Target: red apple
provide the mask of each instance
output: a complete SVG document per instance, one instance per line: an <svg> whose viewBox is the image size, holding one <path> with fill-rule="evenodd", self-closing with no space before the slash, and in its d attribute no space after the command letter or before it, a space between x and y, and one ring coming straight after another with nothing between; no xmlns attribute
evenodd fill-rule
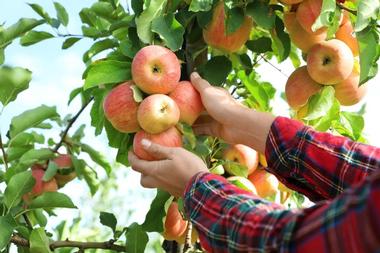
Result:
<svg viewBox="0 0 380 253"><path fill-rule="evenodd" d="M337 98L341 105L348 106L350 106L356 104L361 101L367 92L367 85L365 84L359 86L360 75L359 66L355 66L352 72L348 78L342 82L335 85L334 84L335 92L335 97Z"/></svg>
<svg viewBox="0 0 380 253"><path fill-rule="evenodd" d="M199 93L193 86L190 81L181 81L177 86L170 94L169 96L175 101L179 108L180 112L180 121L184 122L190 125L192 125L204 109L201 98Z"/></svg>
<svg viewBox="0 0 380 253"><path fill-rule="evenodd" d="M308 72L312 79L321 84L328 85L336 84L348 78L351 73L353 69L354 61L354 57L349 47L345 43L341 41L336 39L332 39L332 40L320 42L314 45L310 50L307 57L307 68Z"/></svg>
<svg viewBox="0 0 380 253"><path fill-rule="evenodd" d="M315 94L319 92L322 86L313 80L309 75L306 66L304 66L296 69L289 77L285 87L285 92L286 98L288 103L291 108L296 110L300 108L307 103L310 97Z"/></svg>
<svg viewBox="0 0 380 253"><path fill-rule="evenodd" d="M141 127L147 132L151 134L157 134L162 132L177 124L179 120L180 116L180 111L175 101L166 95L160 94L155 94L149 96L143 100L138 109L137 116L138 121Z"/></svg>
<svg viewBox="0 0 380 253"><path fill-rule="evenodd" d="M245 145L240 144L236 144L231 146L224 152L224 159L227 160L239 163L244 166L247 167L248 173L248 175L255 171L258 165L259 161L259 154L253 149ZM235 173L232 167L227 164L224 167L227 172L232 175L236 175L236 171Z"/></svg>
<svg viewBox="0 0 380 253"><path fill-rule="evenodd" d="M183 219L181 214L178 209L178 205L176 202L172 202L169 207L165 218L163 236L166 240L178 240L186 231L187 225L187 221Z"/></svg>
<svg viewBox="0 0 380 253"><path fill-rule="evenodd" d="M180 79L181 71L180 62L174 53L168 49L164 47L156 45L150 45L152 46L147 46L138 51L133 60L131 68L133 80L140 89L149 94L153 94L157 93L162 94L167 94L174 90Z"/></svg>
<svg viewBox="0 0 380 253"><path fill-rule="evenodd" d="M259 168L248 177L249 181L251 181L255 187L259 196L263 198L269 197L274 195L278 192L279 182L275 176L267 172L263 169Z"/></svg>
<svg viewBox="0 0 380 253"><path fill-rule="evenodd" d="M156 158L147 153L141 144L142 139L146 139L151 141L151 142L159 144L163 146L172 147L181 147L182 145L182 138L181 133L174 127L172 127L167 130L161 133L157 134L150 134L142 130L136 133L134 137L133 144L133 150L136 155L141 159L147 160L150 161L156 160Z"/></svg>
<svg viewBox="0 0 380 253"><path fill-rule="evenodd" d="M310 33L320 33L325 32L326 28L321 28L316 31L312 31L312 26L315 22L317 18L320 14L322 6L322 1L324 0L303 0L298 7L296 15L298 21L302 28L306 31Z"/></svg>
<svg viewBox="0 0 380 253"><path fill-rule="evenodd" d="M70 155L66 154L61 154L57 157L52 161L59 167L59 168L55 176L54 177L56 180L59 187L62 187L67 183L71 181L76 178L77 175L73 166L72 159Z"/></svg>
<svg viewBox="0 0 380 253"><path fill-rule="evenodd" d="M121 132L130 133L138 131L140 128L138 124L137 118L137 114L138 104L134 99L133 95L133 91L131 87L134 83L132 81L128 81L124 83L119 85L112 89L110 93L106 97L103 104L104 112L105 116L116 129Z"/></svg>
<svg viewBox="0 0 380 253"><path fill-rule="evenodd" d="M50 181L45 182L42 180L45 173L45 171L37 166L32 167L32 175L35 180L35 183L31 191L23 196L23 199L28 202L29 200L33 198L41 195L46 192L56 192L58 189L57 183L55 179L53 177Z"/></svg>
<svg viewBox="0 0 380 253"><path fill-rule="evenodd" d="M212 47L216 48L225 52L230 53L238 51L246 42L249 38L250 32L253 26L253 22L251 18L246 15L242 24L237 30L232 33L227 34L225 23L225 18L224 1L220 1L216 6L213 12L212 19L208 25L203 31L203 36L206 43Z"/></svg>
<svg viewBox="0 0 380 253"><path fill-rule="evenodd" d="M312 34L307 32L301 27L296 18L296 12L288 12L284 13L284 24L289 34L290 38L294 45L295 45L299 48L305 53L307 53L313 45L321 41L325 40L327 36L327 32L323 32L316 34Z"/></svg>
<svg viewBox="0 0 380 253"><path fill-rule="evenodd" d="M285 4L292 5L293 4L297 4L303 1L304 0L281 0L279 1Z"/></svg>

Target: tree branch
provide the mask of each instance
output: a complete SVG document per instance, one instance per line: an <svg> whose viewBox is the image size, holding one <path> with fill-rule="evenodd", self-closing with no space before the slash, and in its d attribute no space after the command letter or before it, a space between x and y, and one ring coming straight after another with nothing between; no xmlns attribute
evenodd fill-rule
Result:
<svg viewBox="0 0 380 253"><path fill-rule="evenodd" d="M7 155L3 146L2 137L0 132L0 148L2 152L2 159L4 163L6 171L8 168L8 166Z"/></svg>
<svg viewBox="0 0 380 253"><path fill-rule="evenodd" d="M183 249L183 253L185 253L189 250L192 249L191 241L192 237L192 223L190 222L188 222L188 224L186 232L185 241Z"/></svg>
<svg viewBox="0 0 380 253"><path fill-rule="evenodd" d="M103 249L112 250L116 252L126 252L126 248L123 246L117 244L116 245L114 240L111 240L103 242L83 242L66 240L64 241L55 241L50 243L50 247L52 251L58 248L77 248L81 250L90 249ZM13 235L11 239L12 243L18 246L26 247L30 247L30 245L29 241L24 238L23 238L18 235Z"/></svg>
<svg viewBox="0 0 380 253"><path fill-rule="evenodd" d="M351 13L356 16L357 15L357 11L351 9L347 7L342 4L338 3L335 4L341 9L346 10L346 11Z"/></svg>
<svg viewBox="0 0 380 253"><path fill-rule="evenodd" d="M290 77L286 74L280 69L274 65L268 60L264 57L262 59L271 66L287 78L288 78Z"/></svg>
<svg viewBox="0 0 380 253"><path fill-rule="evenodd" d="M65 137L67 136L68 132L74 123L78 118L80 115L84 110L90 103L94 98L95 97L91 97L81 108L74 117L69 120L68 122L69 122L65 130L62 132L60 141L57 143L53 150L55 152L57 152L60 147L61 147L64 142Z"/></svg>

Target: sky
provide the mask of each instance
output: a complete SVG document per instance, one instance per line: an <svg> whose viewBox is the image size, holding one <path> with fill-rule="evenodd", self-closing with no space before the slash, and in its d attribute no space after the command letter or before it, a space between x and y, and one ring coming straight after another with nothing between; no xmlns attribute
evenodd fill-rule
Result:
<svg viewBox="0 0 380 253"><path fill-rule="evenodd" d="M17 42L7 48L6 53L6 64L13 66L20 66L30 69L33 73L33 78L30 84L30 88L19 95L16 101L8 105L0 117L0 131L4 134L8 129L11 118L27 109L33 108L43 104L52 106L57 105L58 112L62 115L76 113L81 104L77 98L71 105L67 106L68 97L71 90L84 84L81 76L85 67L81 59L82 54L90 46L92 41L88 39L82 40L68 50L61 50L61 46L64 39L60 38L54 38L29 47L21 47ZM371 144L380 146L380 136L379 129L380 119L379 114L380 80L379 76L368 83L368 93L363 102L357 106L345 108L353 111L358 110L363 103L367 103L367 112L365 116L365 134ZM13 24L21 17L29 17L40 18L23 0L1 0L0 5L0 23L5 22L5 26ZM283 92L287 78L286 75L290 75L294 68L289 62L278 64L274 63L285 75L280 73L268 64L263 65L258 69L263 81L270 81L276 89ZM129 171L126 177L130 183L122 186L120 193L126 192L128 187L136 192L147 192L147 197L143 200L138 199L135 204L139 212L133 216L132 220L142 222L146 211L147 211L154 191L142 189L139 183L139 174ZM90 6L94 1L87 0L75 1L59 0L61 4L65 6L70 14L70 21L67 30L63 29L61 33L79 34L81 25L78 14L81 8ZM108 147L105 135L94 137L94 129L88 126L85 141L107 156L111 162L115 156L115 150ZM278 115L288 116L288 105L278 96L273 105L274 113ZM52 1L31 1L41 4L52 17L55 13ZM75 126L90 122L89 110L85 109ZM64 189L63 191L71 196L78 188ZM88 191L79 183L75 185L87 195ZM73 202L86 210L78 197ZM69 211L69 215L74 216L78 214ZM46 25L44 29L50 31Z"/></svg>

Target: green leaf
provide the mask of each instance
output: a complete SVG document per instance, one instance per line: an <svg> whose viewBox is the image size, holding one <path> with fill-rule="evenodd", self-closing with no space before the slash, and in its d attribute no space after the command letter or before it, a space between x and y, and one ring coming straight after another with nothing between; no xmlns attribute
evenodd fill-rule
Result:
<svg viewBox="0 0 380 253"><path fill-rule="evenodd" d="M28 88L32 77L32 73L28 70L23 68L17 67L13 68L5 66L0 67L0 102L5 106L12 101L14 101L19 93Z"/></svg>
<svg viewBox="0 0 380 253"><path fill-rule="evenodd" d="M330 110L334 103L335 98L334 95L335 91L333 87L331 86L327 86L323 88L322 88L321 92L318 93L314 95L309 99L308 108L308 116L303 119L307 120L312 120L325 116L329 110Z"/></svg>
<svg viewBox="0 0 380 253"><path fill-rule="evenodd" d="M33 109L28 110L17 116L13 118L12 117L10 128L10 137L13 138L19 133L27 129L37 126L44 121L48 119L51 119L59 116L56 111L56 107L50 107L43 105Z"/></svg>
<svg viewBox="0 0 380 253"><path fill-rule="evenodd" d="M144 253L145 251L146 245L149 239L147 234L138 223L132 223L128 228L126 235L126 251L129 253Z"/></svg>
<svg viewBox="0 0 380 253"><path fill-rule="evenodd" d="M44 136L33 131L34 132L29 133L25 133L25 132L19 134L9 142L8 147L25 146L30 144L37 143L43 144L45 139Z"/></svg>
<svg viewBox="0 0 380 253"><path fill-rule="evenodd" d="M211 58L207 63L199 67L199 71L203 77L213 85L220 85L225 82L226 79L228 75L231 72L232 68L232 64L228 57L222 56L216 56L212 58Z"/></svg>
<svg viewBox="0 0 380 253"><path fill-rule="evenodd" d="M163 230L163 219L166 214L165 208L165 204L168 199L170 198L170 194L166 192L161 190L157 190L157 194L155 198L152 202L149 210L142 225L142 228L147 232L162 232Z"/></svg>
<svg viewBox="0 0 380 253"><path fill-rule="evenodd" d="M105 119L106 119L104 115L103 102L106 95L106 90L102 89L97 89L99 90L94 91L94 102L91 108L90 114L91 118L91 125L96 128L95 129L95 135L100 135L103 129Z"/></svg>
<svg viewBox="0 0 380 253"><path fill-rule="evenodd" d="M317 119L313 121L309 121L309 124L313 126L317 131L327 131L331 126L333 122L339 118L340 109L340 105L338 101L335 99L333 104L332 106L324 116Z"/></svg>
<svg viewBox="0 0 380 253"><path fill-rule="evenodd" d="M143 101L143 96L142 91L136 86L138 85L132 85L131 88L133 92L133 96L134 100L138 103Z"/></svg>
<svg viewBox="0 0 380 253"><path fill-rule="evenodd" d="M5 59L4 49L2 48L0 48L0 65L2 65L4 63Z"/></svg>
<svg viewBox="0 0 380 253"><path fill-rule="evenodd" d="M51 34L47 32L41 31L30 31L24 35L20 40L20 44L23 46L27 46L32 45L46 39L52 38L55 37Z"/></svg>
<svg viewBox="0 0 380 253"><path fill-rule="evenodd" d="M99 181L95 172L87 167L87 165L85 161L81 159L77 159L77 158L73 156L72 159L73 165L77 174L79 178L84 178L90 190L92 197L96 193L99 187Z"/></svg>
<svg viewBox="0 0 380 253"><path fill-rule="evenodd" d="M15 169L15 171L21 171L26 169L35 163L39 161L44 161L54 157L54 154L52 150L45 148L41 148L43 149L30 149L21 156L17 165Z"/></svg>
<svg viewBox="0 0 380 253"><path fill-rule="evenodd" d="M14 175L11 178L4 193L4 203L7 207L9 209L15 206L20 202L23 195L31 191L35 183L35 179L32 176L32 175L31 171L26 171Z"/></svg>
<svg viewBox="0 0 380 253"><path fill-rule="evenodd" d="M152 22L152 31L160 35L160 36L164 41L167 46L173 51L180 49L183 43L183 37L185 30L183 26L176 20L173 13L168 13L170 14L166 14L156 17Z"/></svg>
<svg viewBox="0 0 380 253"><path fill-rule="evenodd" d="M274 28L275 24L276 16L274 10L272 10L266 1L255 1L247 5L246 9L246 13L253 18L254 22L265 29L270 29Z"/></svg>
<svg viewBox="0 0 380 253"><path fill-rule="evenodd" d="M30 253L51 253L49 243L49 239L47 236L43 227L41 227L32 230L29 240L30 242Z"/></svg>
<svg viewBox="0 0 380 253"><path fill-rule="evenodd" d="M67 39L63 42L62 47L62 49L67 49L74 45L76 43L80 40L82 39L78 37L71 37Z"/></svg>
<svg viewBox="0 0 380 253"><path fill-rule="evenodd" d="M65 8L58 2L54 2L54 6L56 10L57 14L57 17L59 21L60 21L62 25L67 26L69 21L69 17L67 12Z"/></svg>
<svg viewBox="0 0 380 253"><path fill-rule="evenodd" d="M226 25L226 34L230 34L234 32L238 29L240 28L244 21L245 17L244 10L241 8L233 8L231 9L225 8L226 12L225 27Z"/></svg>
<svg viewBox="0 0 380 253"><path fill-rule="evenodd" d="M271 30L271 33L273 41L272 47L274 48L277 53L276 55L278 59L279 63L285 60L289 56L291 47L291 43L290 39L289 34L284 31L284 25L282 20L277 16L276 15L275 24L275 28Z"/></svg>
<svg viewBox="0 0 380 253"><path fill-rule="evenodd" d="M42 179L45 183L46 182L52 179L57 173L57 172L59 169L58 165L54 162L53 161L49 161L48 168L46 170Z"/></svg>
<svg viewBox="0 0 380 253"><path fill-rule="evenodd" d="M206 11L210 11L212 7L213 1L214 0L192 0L189 7L189 11L195 12L199 12L202 11L202 12Z"/></svg>
<svg viewBox="0 0 380 253"><path fill-rule="evenodd" d="M90 48L90 49L85 52L83 56L83 62L87 62L94 56L107 49L113 48L117 46L119 46L118 45L117 41L110 39L103 39L105 40L98 41L93 44Z"/></svg>
<svg viewBox="0 0 380 253"><path fill-rule="evenodd" d="M151 43L153 36L151 29L152 22L155 18L161 16L167 3L167 1L165 0L150 0L150 3L148 7L135 19L137 30L138 35L141 41L145 43Z"/></svg>
<svg viewBox="0 0 380 253"><path fill-rule="evenodd" d="M138 16L143 12L144 1L138 0L131 0L131 5L133 10L137 17Z"/></svg>
<svg viewBox="0 0 380 253"><path fill-rule="evenodd" d="M91 158L92 160L103 168L104 168L108 176L113 168L111 166L104 156L99 152L90 146L82 143L80 146L82 151L87 153Z"/></svg>
<svg viewBox="0 0 380 253"><path fill-rule="evenodd" d="M323 0L320 14L317 18L315 22L312 26L312 30L315 31L323 27L327 27L331 25L329 24L332 24L334 15L336 8L336 1L334 0Z"/></svg>
<svg viewBox="0 0 380 253"><path fill-rule="evenodd" d="M269 52L273 51L272 50L272 42L270 38L264 37L262 37L255 40L250 40L246 42L246 45L248 49L254 52L259 54Z"/></svg>
<svg viewBox="0 0 380 253"><path fill-rule="evenodd" d="M365 124L363 116L353 112L341 112L341 116L340 120L345 127L351 132L351 136L353 137L353 140L357 141L361 137L363 129L364 129L364 124Z"/></svg>
<svg viewBox="0 0 380 253"><path fill-rule="evenodd" d="M31 30L35 27L44 23L44 20L39 20L27 18L21 18L20 20L11 26L6 29L0 31L0 48L4 48L5 47L14 39L22 35Z"/></svg>
<svg viewBox="0 0 380 253"><path fill-rule="evenodd" d="M52 20L48 13L46 13L44 9L39 5L35 3L27 3L34 11L50 24L51 24Z"/></svg>
<svg viewBox="0 0 380 253"><path fill-rule="evenodd" d="M28 208L32 209L43 208L77 208L73 203L71 199L66 195L62 193L58 192L46 192L34 199L32 201L28 207Z"/></svg>
<svg viewBox="0 0 380 253"><path fill-rule="evenodd" d="M230 174L236 176L246 177L245 178L248 176L248 168L245 166L237 162L227 160L224 165L225 170Z"/></svg>
<svg viewBox="0 0 380 253"><path fill-rule="evenodd" d="M0 216L0 250L2 250L9 242L11 238L13 231L16 227L17 225L15 220L14 219L11 214L9 214L5 216Z"/></svg>
<svg viewBox="0 0 380 253"><path fill-rule="evenodd" d="M91 7L90 9L97 15L113 22L116 17L114 14L114 10L115 10L112 5L112 4L105 2L95 2Z"/></svg>
<svg viewBox="0 0 380 253"><path fill-rule="evenodd" d="M355 32L359 32L363 30L370 24L371 20L371 19L378 20L377 14L378 15L379 14L380 2L377 0L362 0L358 2L357 13L357 18L355 26Z"/></svg>
<svg viewBox="0 0 380 253"><path fill-rule="evenodd" d="M379 58L380 54L379 36L376 31L377 30L371 29L366 29L356 34L359 43L360 59L360 84L364 83L375 76L377 74L378 66L377 62Z"/></svg>
<svg viewBox="0 0 380 253"><path fill-rule="evenodd" d="M106 212L101 212L100 215L100 222L101 224L110 228L115 232L116 230L117 220L114 214Z"/></svg>
<svg viewBox="0 0 380 253"><path fill-rule="evenodd" d="M131 64L128 62L123 62L112 60L108 60L106 61L100 61L94 62L87 73L87 74L84 86L84 90L94 87L101 84L117 83L131 79Z"/></svg>

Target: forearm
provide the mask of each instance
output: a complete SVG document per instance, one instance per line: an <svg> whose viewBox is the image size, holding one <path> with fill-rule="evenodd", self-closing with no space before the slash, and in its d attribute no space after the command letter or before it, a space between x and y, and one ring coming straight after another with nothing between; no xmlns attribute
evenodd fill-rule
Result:
<svg viewBox="0 0 380 253"><path fill-rule="evenodd" d="M377 215L380 211L380 206L376 201L380 196L380 172L368 178L355 188L341 195L333 201L327 201L321 202L311 208L294 211L286 210L282 207L258 198L227 183L223 178L209 174L199 174L190 184L185 195L185 212L198 230L202 246L209 252L223 253L228 252L299 252L375 252L380 246L380 219ZM363 241L358 239L364 237L368 239Z"/></svg>

